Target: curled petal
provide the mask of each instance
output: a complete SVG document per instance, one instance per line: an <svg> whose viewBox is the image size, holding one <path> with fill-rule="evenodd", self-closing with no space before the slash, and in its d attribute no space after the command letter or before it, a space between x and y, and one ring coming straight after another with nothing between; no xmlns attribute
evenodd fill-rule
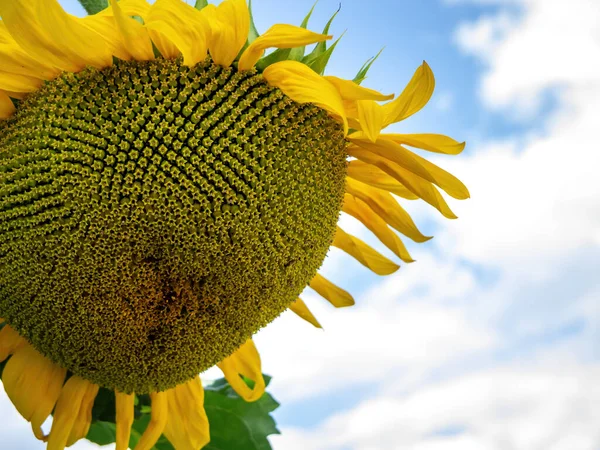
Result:
<svg viewBox="0 0 600 450"><path fill-rule="evenodd" d="M389 275L399 269L399 266L388 259L369 246L361 240L348 234L338 226L332 245L344 251L353 257L363 265L379 275Z"/></svg>
<svg viewBox="0 0 600 450"><path fill-rule="evenodd" d="M66 374L66 370L53 363L38 352L30 344L25 344L13 355L4 368L2 379L6 393L21 415L31 423L34 435L42 441L45 437L42 431L41 427L54 408L61 392Z"/></svg>
<svg viewBox="0 0 600 450"><path fill-rule="evenodd" d="M347 177L346 192L362 200L388 224L403 234L407 236L416 242L424 242L432 238L422 234L418 229L410 216L389 193L372 187Z"/></svg>
<svg viewBox="0 0 600 450"><path fill-rule="evenodd" d="M381 138L393 141L399 144L403 144L432 152L453 155L459 154L465 149L465 142L459 142L447 136L438 134L389 134L380 134Z"/></svg>
<svg viewBox="0 0 600 450"><path fill-rule="evenodd" d="M390 95L383 94L371 89L363 87L350 80L346 80L335 76L325 76L325 78L335 86L343 100L355 101L356 100L367 100L382 101L389 100L394 98L394 94L388 94Z"/></svg>
<svg viewBox="0 0 600 450"><path fill-rule="evenodd" d="M98 386L77 376L73 376L68 379L63 388L59 397L54 414L53 422L48 440L47 450L64 450L65 447L71 445L79 439L85 437L91 421L91 409L99 388Z"/></svg>
<svg viewBox="0 0 600 450"><path fill-rule="evenodd" d="M394 100L382 106L385 112L385 126L404 120L419 111L427 104L433 93L435 86L435 81L433 73L427 63L425 61L415 72L412 78L401 94Z"/></svg>
<svg viewBox="0 0 600 450"><path fill-rule="evenodd" d="M322 328L322 327L316 318L308 308L304 301L299 298L291 304L289 308L291 311L317 328Z"/></svg>
<svg viewBox="0 0 600 450"><path fill-rule="evenodd" d="M466 187L458 178L418 155L408 150L402 146L390 140L380 138L374 143L369 140L363 133L358 132L351 135L348 139L355 144L367 150L391 161L418 176L438 186L451 196L457 199L464 199L469 198L470 194Z"/></svg>
<svg viewBox="0 0 600 450"><path fill-rule="evenodd" d="M452 219L458 218L452 211L441 194L432 183L418 176L389 160L367 150L360 148L352 148L348 150L350 155L366 163L374 165L401 183L416 195L437 209L447 218Z"/></svg>
<svg viewBox="0 0 600 450"><path fill-rule="evenodd" d="M384 115L383 108L373 100L358 100L357 102L358 116L363 132L371 142L376 142L377 139L383 127Z"/></svg>
<svg viewBox="0 0 600 450"><path fill-rule="evenodd" d="M204 391L199 376L186 383L179 385L172 389L166 391L167 397L169 415L164 432L165 435L177 450L195 450L203 448L210 441L209 424L207 416L204 408Z"/></svg>
<svg viewBox="0 0 600 450"><path fill-rule="evenodd" d="M342 211L354 217L365 225L380 241L403 261L409 263L414 261L402 241L392 229L390 229L386 222L378 215L363 201L349 194L345 194L344 203Z"/></svg>
<svg viewBox="0 0 600 450"><path fill-rule="evenodd" d="M165 429L168 419L168 397L166 392L150 393L151 401L151 419L146 429L142 435L135 448L135 450L148 450L152 449Z"/></svg>
<svg viewBox="0 0 600 450"><path fill-rule="evenodd" d="M234 390L245 400L249 402L258 400L264 393L265 387L265 382L262 373L260 356L252 340L250 339L231 355L220 362L218 366L223 372L227 380ZM250 379L255 383L254 389L250 389L240 375Z"/></svg>
<svg viewBox="0 0 600 450"><path fill-rule="evenodd" d="M65 71L77 72L89 65L100 69L112 65L112 56L110 47L99 34L85 26L81 19L71 16L65 12L56 0L2 0L0 4L0 15L7 30L20 47L38 61L51 65Z"/></svg>
<svg viewBox="0 0 600 450"><path fill-rule="evenodd" d="M346 291L340 288L319 274L316 274L311 281L309 285L311 288L337 308L352 306L355 302L352 296Z"/></svg>
<svg viewBox="0 0 600 450"><path fill-rule="evenodd" d="M198 10L178 0L158 0L153 6L148 17L147 24L155 43L164 57L174 57L173 50L164 41L170 42L183 56L185 65L192 66L204 60L208 53L208 43L210 28L206 17Z"/></svg>
<svg viewBox="0 0 600 450"><path fill-rule="evenodd" d="M19 349L27 344L27 341L23 338L9 325L5 325L0 331L0 362L4 361L8 356L13 354ZM0 108L1 106L2 92L0 90Z"/></svg>
<svg viewBox="0 0 600 450"><path fill-rule="evenodd" d="M336 88L324 78L302 63L294 61L282 61L271 65L264 70L263 76L270 85L277 87L293 100L299 103L313 103L318 106L341 118L343 122L345 135L348 130L348 125L342 100Z"/></svg>
<svg viewBox="0 0 600 450"><path fill-rule="evenodd" d="M127 394L119 392L115 392L116 416L115 422L116 426L116 450L128 450L131 433L131 429L134 419L134 410L135 394Z"/></svg>
<svg viewBox="0 0 600 450"><path fill-rule="evenodd" d="M217 7L206 7L200 11L207 18L211 29L209 45L209 50L214 62L219 65L226 67L231 65L246 42L248 36L250 25L250 19L248 7L245 0L225 0Z"/></svg>
<svg viewBox="0 0 600 450"><path fill-rule="evenodd" d="M155 58L151 40L148 31L146 27L124 13L119 3L115 0L111 0L115 23L122 37L124 47L134 60L141 61L152 60Z"/></svg>
<svg viewBox="0 0 600 450"><path fill-rule="evenodd" d="M240 58L238 66L239 70L250 70L262 56L264 52L267 48L293 48L329 40L333 37L313 32L300 27L284 24L276 24L252 42L244 52Z"/></svg>
<svg viewBox="0 0 600 450"><path fill-rule="evenodd" d="M408 200L415 200L419 198L402 184L377 167L359 160L351 160L348 165L348 169L347 173L349 177L372 186L392 193Z"/></svg>
<svg viewBox="0 0 600 450"><path fill-rule="evenodd" d="M0 90L0 119L5 119L11 116L16 110L14 105L10 97L4 92ZM2 344L0 338L0 362L5 358L2 358Z"/></svg>

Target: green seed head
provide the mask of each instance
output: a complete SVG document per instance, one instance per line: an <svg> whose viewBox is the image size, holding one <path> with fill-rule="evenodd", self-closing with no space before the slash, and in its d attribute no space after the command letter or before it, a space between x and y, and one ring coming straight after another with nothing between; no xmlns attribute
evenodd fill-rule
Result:
<svg viewBox="0 0 600 450"><path fill-rule="evenodd" d="M191 68L163 59L150 62L116 63L112 68L69 74L47 84L24 100L13 118L0 123L0 315L45 356L72 372L104 387L140 393L164 390L186 381L228 356L256 331L276 318L297 296L317 271L331 243L343 198L346 167L345 142L341 126L318 107L294 103L279 90L267 85L260 74L220 68L208 61Z"/></svg>

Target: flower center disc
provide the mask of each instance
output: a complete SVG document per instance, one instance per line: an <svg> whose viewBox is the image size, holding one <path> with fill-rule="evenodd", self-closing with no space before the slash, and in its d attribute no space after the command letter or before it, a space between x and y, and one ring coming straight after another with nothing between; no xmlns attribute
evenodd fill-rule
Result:
<svg viewBox="0 0 600 450"><path fill-rule="evenodd" d="M293 102L254 71L244 72L217 67L209 61L190 68L163 59L150 62L117 62L112 68L62 75L22 101L14 118L0 123L0 314L42 354L78 375L107 388L144 393L172 388L220 361L288 307L315 274L331 244L343 198L346 169L345 142L341 126L318 107Z"/></svg>

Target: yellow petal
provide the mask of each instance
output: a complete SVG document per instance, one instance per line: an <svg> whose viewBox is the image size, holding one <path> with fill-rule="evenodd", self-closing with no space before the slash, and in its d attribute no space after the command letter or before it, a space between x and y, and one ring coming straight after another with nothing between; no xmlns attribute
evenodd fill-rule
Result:
<svg viewBox="0 0 600 450"><path fill-rule="evenodd" d="M116 25L122 37L123 46L135 61L143 61L152 60L155 58L151 40L148 31L146 27L124 13L119 4L116 0L111 0L111 4Z"/></svg>
<svg viewBox="0 0 600 450"><path fill-rule="evenodd" d="M67 448L76 442L86 437L90 427L92 419L92 410L94 402L99 390L99 386L89 382L86 391L82 399L79 411L76 417L67 441Z"/></svg>
<svg viewBox="0 0 600 450"><path fill-rule="evenodd" d="M125 60L131 60L132 58L127 49L126 45L118 28L114 17L112 13L112 8L107 9L111 11L111 14L100 13L82 18L82 23L87 27L102 36L110 49L111 54L120 59Z"/></svg>
<svg viewBox="0 0 600 450"><path fill-rule="evenodd" d="M43 440L44 436L41 427L54 408L59 397L66 374L66 370L53 363L38 352L30 344L25 344L13 355L4 368L2 379L6 393L21 415L31 423L34 434L38 439Z"/></svg>
<svg viewBox="0 0 600 450"><path fill-rule="evenodd" d="M437 153L456 155L461 153L465 147L465 142L460 143L447 136L438 134L387 134L381 134L382 138L394 141L394 142Z"/></svg>
<svg viewBox="0 0 600 450"><path fill-rule="evenodd" d="M48 441L47 450L64 450L65 446L69 445L75 441L77 437L85 437L80 435L85 430L88 419L91 421L91 406L98 390L98 386L77 376L73 376L68 379L63 388L59 397L53 417L53 421Z"/></svg>
<svg viewBox="0 0 600 450"><path fill-rule="evenodd" d="M249 402L255 401L263 396L265 389L265 382L262 373L260 356L252 340L250 339L231 355L220 362L218 366L223 372L227 380L234 390L245 400ZM253 389L249 388L240 375L241 375L254 381L255 385Z"/></svg>
<svg viewBox="0 0 600 450"><path fill-rule="evenodd" d="M165 429L169 413L168 409L167 394L166 392L150 393L151 403L151 419L146 429L137 444L134 450L151 450L158 440Z"/></svg>
<svg viewBox="0 0 600 450"><path fill-rule="evenodd" d="M8 95L4 92L0 90L0 119L5 119L11 116L16 110L12 101ZM0 362L6 357L2 358L1 338L0 340Z"/></svg>
<svg viewBox="0 0 600 450"><path fill-rule="evenodd" d="M262 35L252 42L244 52L240 58L238 66L238 70L248 70L253 68L256 63L262 56L264 52L267 48L293 48L307 45L332 39L332 36L325 35L313 32L304 28L286 24L275 24Z"/></svg>
<svg viewBox="0 0 600 450"><path fill-rule="evenodd" d="M83 24L82 20L69 15L65 12L56 0L1 0L0 5L0 14L6 27L16 42L29 54L37 60L54 66L64 71L77 72L89 65L98 68L102 68L112 65L112 56L109 47L101 36Z"/></svg>
<svg viewBox="0 0 600 450"><path fill-rule="evenodd" d="M316 274L309 284L311 288L337 308L351 306L355 304L353 297L346 291L340 288L319 274Z"/></svg>
<svg viewBox="0 0 600 450"><path fill-rule="evenodd" d="M400 183L377 167L359 160L353 160L348 163L347 175L354 179L372 186L392 193L408 200L417 200L419 197L413 193Z"/></svg>
<svg viewBox="0 0 600 450"><path fill-rule="evenodd" d="M18 334L13 328L6 324L0 331L0 362L4 361L7 357L15 352L20 348L27 344L27 341ZM1 104L2 93L0 90L0 106Z"/></svg>
<svg viewBox="0 0 600 450"><path fill-rule="evenodd" d="M177 450L197 450L202 448L210 441L209 424L207 416L204 408L204 391L199 377L197 377L186 383L179 385L172 389L166 391L168 404L169 417L164 432L165 435Z"/></svg>
<svg viewBox="0 0 600 450"><path fill-rule="evenodd" d="M0 70L7 73L12 74L24 75L30 77L47 80L51 80L60 74L59 70L48 65L38 62L24 51L14 41L10 43L0 44L0 61L2 61L2 66Z"/></svg>
<svg viewBox="0 0 600 450"><path fill-rule="evenodd" d="M127 394L115 391L116 405L116 418L115 422L116 426L116 450L128 450L132 426L134 419L134 410L135 394Z"/></svg>
<svg viewBox="0 0 600 450"><path fill-rule="evenodd" d="M389 193L372 187L347 177L346 192L362 200L389 225L416 242L424 242L432 238L424 235L419 231L411 217L398 203Z"/></svg>
<svg viewBox="0 0 600 450"><path fill-rule="evenodd" d="M338 226L332 245L344 251L375 273L379 275L388 275L398 270L399 266L373 249L361 240L347 233Z"/></svg>
<svg viewBox="0 0 600 450"><path fill-rule="evenodd" d="M377 139L383 127L383 123L384 117L383 108L374 101L370 100L357 100L358 117L362 130L371 142L376 142Z"/></svg>
<svg viewBox="0 0 600 450"><path fill-rule="evenodd" d="M357 100L367 100L382 101L389 100L394 98L394 94L385 95L380 93L377 91L363 87L350 80L347 80L333 76L325 76L325 78L335 86L343 100L348 100L352 101Z"/></svg>
<svg viewBox="0 0 600 450"><path fill-rule="evenodd" d="M382 157L367 150L352 146L348 150L349 154L366 163L374 165L401 183L416 195L440 211L446 218L453 219L458 217L453 213L443 197L433 184L414 174L387 159Z"/></svg>
<svg viewBox="0 0 600 450"><path fill-rule="evenodd" d="M403 261L409 263L414 261L403 243L394 231L390 229L384 220L378 215L365 203L361 200L349 194L345 194L344 203L342 211L354 217L365 225L380 241Z"/></svg>
<svg viewBox="0 0 600 450"><path fill-rule="evenodd" d="M185 65L192 66L204 60L208 53L208 42L210 30L206 17L197 9L178 0L157 0L150 11L147 21L147 27L151 30L151 34L155 43L161 52L166 57L173 57L173 52L165 45L164 40L171 43L183 56Z"/></svg>
<svg viewBox="0 0 600 450"><path fill-rule="evenodd" d="M413 152L390 140L380 138L374 143L369 140L360 131L349 136L349 140L355 144L395 163L407 170L420 177L435 184L441 188L451 196L458 199L464 199L469 198L469 192L465 185L457 178L451 174ZM351 154L351 148L347 150Z"/></svg>
<svg viewBox="0 0 600 450"><path fill-rule="evenodd" d="M200 12L205 14L208 19L211 30L209 45L209 50L213 60L217 64L225 67L229 67L235 59L247 40L250 24L249 10L245 0L225 0L215 8L205 8Z"/></svg>
<svg viewBox="0 0 600 450"><path fill-rule="evenodd" d="M318 321L309 309L305 303L302 299L299 298L291 304L289 308L291 311L317 328L323 328Z"/></svg>
<svg viewBox="0 0 600 450"><path fill-rule="evenodd" d="M385 125L398 122L407 118L422 109L432 96L435 86L435 81L433 73L427 63L425 61L415 72L412 78L401 94L394 100L382 106L385 112Z"/></svg>
<svg viewBox="0 0 600 450"><path fill-rule="evenodd" d="M270 85L277 87L285 94L293 100L299 103L313 103L318 106L341 118L343 122L345 135L348 130L348 125L342 100L336 88L324 78L319 75L306 65L296 61L282 61L271 65L264 70L263 76Z"/></svg>
<svg viewBox="0 0 600 450"><path fill-rule="evenodd" d="M130 16L139 16L145 20L150 9L150 4L145 0L119 0L119 6L121 10L125 15ZM107 8L100 12L101 15L114 15L114 10L111 8Z"/></svg>
<svg viewBox="0 0 600 450"><path fill-rule="evenodd" d="M32 92L38 89L42 85L42 80L38 78L34 78L29 76L9 73L4 72L0 70L0 89L4 90L22 92Z"/></svg>

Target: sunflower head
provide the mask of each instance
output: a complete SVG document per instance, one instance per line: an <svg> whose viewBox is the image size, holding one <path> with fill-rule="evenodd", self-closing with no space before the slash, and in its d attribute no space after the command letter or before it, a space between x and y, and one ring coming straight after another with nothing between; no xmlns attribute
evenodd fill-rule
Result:
<svg viewBox="0 0 600 450"><path fill-rule="evenodd" d="M175 59L119 63L102 70L90 69L51 80L20 103L18 113L0 124L1 184L3 209L0 213L2 255L0 259L0 311L45 356L92 382L127 392L147 393L172 388L217 363L289 306L318 269L332 241L343 197L346 171L345 141L341 126L315 105L295 103L255 72L220 67L208 59L190 68Z"/></svg>
<svg viewBox="0 0 600 450"><path fill-rule="evenodd" d="M250 337L288 308L315 325L320 326L298 295L308 285L337 307L353 305L352 296L316 273L331 245L339 248L379 275L388 275L400 266L335 225L342 211L358 219L404 262L413 261L395 230L420 243L427 240L392 194L408 200L423 199L449 218L455 217L437 187L456 198L468 198L468 191L458 179L404 147L409 146L440 153L458 154L465 145L437 134L381 134L382 129L419 111L431 97L435 79L425 62L398 98L359 86L373 60L362 67L354 81L322 75L335 44L327 46L329 22L322 35L291 25L276 25L258 37L245 0L226 0L217 7L192 8L181 0L122 0L82 20L66 14L55 0L3 0L0 4L0 290L0 315L7 323L0 331L0 362L12 355L2 375L8 393L42 439L40 424L54 410L56 431L50 435L52 449L67 445L82 437L98 388L116 390L117 423L127 428L135 393L152 395L153 422L138 448L150 448L163 430L177 448L198 448L206 442L206 425L182 434L164 412L194 416L205 425L198 373L218 363L234 388L249 401L258 398L264 388L258 355ZM38 407L29 401L26 367L36 367L44 382L37 393L43 400ZM66 420L74 410L84 415L83 425ZM127 447L128 431L118 435L117 448ZM240 375L256 382L251 390ZM317 43L307 56L303 46ZM264 57L266 48L279 48Z"/></svg>

